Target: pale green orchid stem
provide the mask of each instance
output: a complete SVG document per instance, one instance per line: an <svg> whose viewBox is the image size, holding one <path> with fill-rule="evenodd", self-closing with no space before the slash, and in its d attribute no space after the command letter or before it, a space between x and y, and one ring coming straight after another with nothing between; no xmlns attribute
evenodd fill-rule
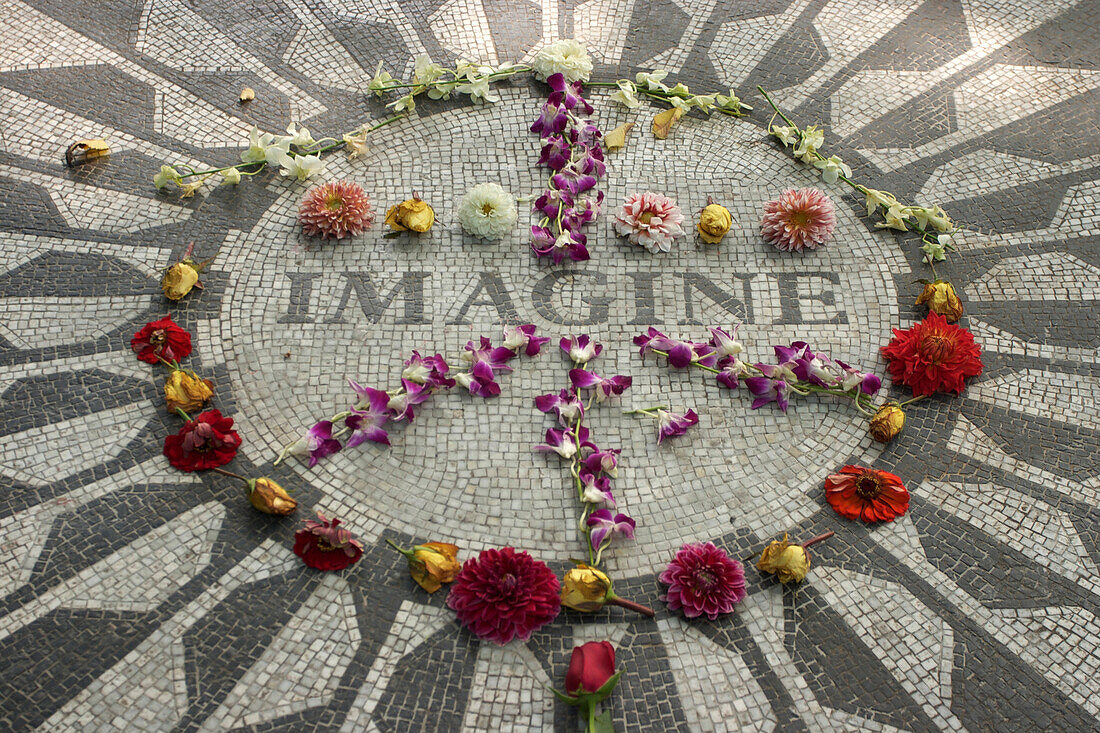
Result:
<svg viewBox="0 0 1100 733"><path fill-rule="evenodd" d="M191 422L192 420L191 416L181 408L177 407L176 412L180 414L187 422Z"/></svg>
<svg viewBox="0 0 1100 733"><path fill-rule="evenodd" d="M579 521L578 529L583 535L589 559L589 566L597 567L599 563L598 555L594 557L590 539L591 528L587 526L587 519L592 509L592 505L584 501L584 487L579 475L581 455L581 442L579 436L579 430L582 425L583 413L578 416L573 428L573 435L576 451L571 461L571 474L573 475L576 489L583 506L583 511ZM587 363L574 362L574 366L587 370Z"/></svg>
<svg viewBox="0 0 1100 733"><path fill-rule="evenodd" d="M370 90L371 93L378 93L400 89L420 89L425 92L430 87L448 86L452 87L472 82L466 77L457 75L456 70L450 69L444 69L445 73L451 74L453 78L449 80L432 82L428 84L417 82L407 82L401 81L381 86ZM532 71L532 67L524 66L518 66L511 69L495 72L483 77L491 81L500 78L510 77L522 73Z"/></svg>
<svg viewBox="0 0 1100 733"><path fill-rule="evenodd" d="M623 412L623 414L631 415L632 414L641 414L656 418L657 416L655 413L660 410L664 410L668 409L668 405L659 405L648 408L640 408Z"/></svg>
<svg viewBox="0 0 1100 733"><path fill-rule="evenodd" d="M897 404L899 408L915 403L924 399L928 395L920 395L905 401Z"/></svg>
<svg viewBox="0 0 1100 733"><path fill-rule="evenodd" d="M686 99L696 95L676 95L659 90L639 87L635 86L636 93L655 99L666 102L673 98ZM752 111L753 107L741 102L738 110L731 110L716 106L704 111L705 113L716 112L730 116L741 117L745 116L741 109ZM619 88L618 82L585 82L585 87Z"/></svg>

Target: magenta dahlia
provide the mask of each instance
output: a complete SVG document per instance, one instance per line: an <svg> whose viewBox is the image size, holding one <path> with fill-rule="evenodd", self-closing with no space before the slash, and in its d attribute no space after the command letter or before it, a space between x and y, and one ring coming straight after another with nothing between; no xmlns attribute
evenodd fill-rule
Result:
<svg viewBox="0 0 1100 733"><path fill-rule="evenodd" d="M734 605L747 597L743 565L711 542L685 544L677 553L666 569L659 577L660 582L669 585L665 599L671 610L682 610L686 617L693 618L705 614L713 621L718 615L732 612Z"/></svg>
<svg viewBox="0 0 1100 733"><path fill-rule="evenodd" d="M347 180L322 184L311 188L304 198L299 210L298 217L305 233L310 236L318 236L323 239L341 239L345 237L358 235L371 226L375 219L375 213L370 203L369 196L359 184Z"/></svg>
<svg viewBox="0 0 1100 733"><path fill-rule="evenodd" d="M516 638L527 641L533 632L553 620L560 611L559 582L557 576L546 564L536 560L526 552L517 552L512 546L499 549L491 548L466 561L456 578L447 598L447 605L456 612L459 621L480 638L504 644Z"/></svg>
<svg viewBox="0 0 1100 733"><path fill-rule="evenodd" d="M781 251L800 251L805 248L814 249L825 244L830 238L837 223L834 205L825 193L815 188L805 188L797 190L785 190L778 199L765 204L761 227L765 240Z"/></svg>
<svg viewBox="0 0 1100 733"><path fill-rule="evenodd" d="M614 227L619 235L628 237L631 242L646 248L650 253L669 252L673 239L685 235L682 226L684 216L674 200L662 194L648 191L643 193L634 193L629 196L615 217Z"/></svg>

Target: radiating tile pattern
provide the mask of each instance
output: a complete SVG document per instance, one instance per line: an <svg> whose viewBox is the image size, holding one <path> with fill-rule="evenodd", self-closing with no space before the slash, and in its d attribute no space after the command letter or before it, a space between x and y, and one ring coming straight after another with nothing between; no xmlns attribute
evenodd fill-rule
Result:
<svg viewBox="0 0 1100 733"><path fill-rule="evenodd" d="M102 1L0 0L7 33L0 43L0 646L0 729L17 730L543 731L576 729L576 712L552 700L575 643L613 641L625 674L607 705L618 730L752 731L1097 730L1100 530L1100 260L1096 210L1100 197L1097 4L1084 1L654 0L468 0ZM523 80L502 86L496 106L423 102L414 116L374 133L366 156L329 155L327 177L360 181L380 211L416 191L435 206L439 223L425 236L382 239L379 229L333 246L304 239L293 218L305 187L266 172L234 188L206 185L191 199L155 191L149 180L164 161L204 168L232 163L252 124L277 132L293 121L335 135L387 114L363 89L380 62L395 76L410 74L413 54L513 63L564 36L583 39L603 80L666 67L694 89L734 89L757 110L745 120L686 118L665 142L648 135L649 108L629 112L593 91L600 126L638 123L626 148L608 156L607 207L639 188L665 191L693 216L712 195L734 213L731 234L716 248L688 236L655 258L615 238L606 213L590 230L591 262L548 267L526 251L528 216L500 243L477 243L457 229L453 201L467 186L491 180L522 197L541 188L537 140L527 129L546 87ZM635 376L626 407L660 402L698 410L703 422L691 435L657 449L651 428L608 406L591 411L590 426L601 443L623 449L619 502L639 521L637 541L609 553L618 592L659 609L652 620L613 610L587 617L568 611L525 644L483 645L459 627L440 594L423 594L383 540L454 539L468 553L512 543L563 569L580 551L563 466L529 451L547 427L531 398L564 384L567 365L555 350L518 363L495 401L443 394L394 434L392 448L364 447L336 455L315 468L272 460L307 424L344 406L347 376L390 387L410 349L456 355L467 340L519 319L555 336L586 331L605 343L603 369ZM986 368L962 396L914 404L904 436L886 448L872 444L855 414L833 403L797 402L786 415L637 357L629 337L651 325L699 339L708 325L737 323L752 356L765 359L769 344L803 338L839 358L884 371L878 351L894 327L919 320L913 281L928 274L913 238L875 231L861 216L861 201L837 188L837 242L796 258L766 249L756 233L760 207L783 188L821 184L766 137L767 110L754 85L765 85L801 124L820 123L861 182L944 207L963 225L957 254L937 272L958 286ZM367 545L363 562L340 574L315 574L289 552L296 523L256 514L230 477L174 472L159 453L178 421L161 407L162 370L137 362L127 348L131 333L167 312L195 335L190 366L217 382L217 407L234 416L245 443L234 470L273 477L295 491L303 511L339 514ZM749 597L727 618L689 622L664 610L656 575L682 541L711 539L743 559L783 531L801 539L831 528L838 536L814 548L810 579L789 589L747 567ZM825 474L851 461L901 474L914 495L909 515L886 527L865 527L838 520L820 495ZM161 297L158 274L192 242L210 265L203 290L174 305ZM61 162L66 144L89 136L109 139L111 155L71 171Z"/></svg>

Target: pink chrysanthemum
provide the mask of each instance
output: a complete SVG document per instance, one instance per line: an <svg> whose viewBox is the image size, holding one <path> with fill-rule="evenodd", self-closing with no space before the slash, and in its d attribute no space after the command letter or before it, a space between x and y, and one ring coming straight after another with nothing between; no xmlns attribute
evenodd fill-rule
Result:
<svg viewBox="0 0 1100 733"><path fill-rule="evenodd" d="M659 580L669 586L664 599L671 610L682 610L686 617L693 618L706 614L710 620L715 620L718 615L732 612L734 605L747 597L743 565L711 542L685 544L677 553L664 572L659 576Z"/></svg>
<svg viewBox="0 0 1100 733"><path fill-rule="evenodd" d="M560 611L560 584L554 572L545 564L536 560L526 552L517 552L512 546L499 549L487 549L474 558L468 559L457 576L447 598L447 605L456 612L459 621L480 638L504 644L516 638L527 641L533 632L553 620Z"/></svg>
<svg viewBox="0 0 1100 733"><path fill-rule="evenodd" d="M308 236L318 236L324 239L341 239L345 237L358 235L371 226L375 219L375 213L370 203L369 196L359 184L348 181L339 181L318 185L308 191L299 209L298 218Z"/></svg>
<svg viewBox="0 0 1100 733"><path fill-rule="evenodd" d="M631 194L615 217L615 227L618 234L629 237L630 242L647 248L650 253L669 252L673 238L683 236L685 232L681 226L684 216L674 200L660 193L647 192Z"/></svg>
<svg viewBox="0 0 1100 733"><path fill-rule="evenodd" d="M805 248L814 249L826 243L832 234L837 222L834 205L825 193L815 188L805 188L797 190L785 190L778 199L765 204L761 227L765 240L781 251L800 251Z"/></svg>

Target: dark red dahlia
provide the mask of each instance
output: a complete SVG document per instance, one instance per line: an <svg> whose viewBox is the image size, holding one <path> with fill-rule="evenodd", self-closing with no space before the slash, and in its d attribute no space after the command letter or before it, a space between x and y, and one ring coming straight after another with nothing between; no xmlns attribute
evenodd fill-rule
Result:
<svg viewBox="0 0 1100 733"><path fill-rule="evenodd" d="M339 527L341 520L334 518L330 520L318 511L318 521L307 520L304 528L296 532L293 550L310 568L326 571L341 570L357 562L363 554L363 548L360 542L354 539L350 531Z"/></svg>
<svg viewBox="0 0 1100 733"><path fill-rule="evenodd" d="M743 600L747 595L742 564L711 542L685 544L677 553L664 572L659 576L660 582L669 585L665 599L671 611L682 610L686 617L693 618L706 614L710 620L715 620L719 615L732 612L735 604Z"/></svg>
<svg viewBox="0 0 1100 733"><path fill-rule="evenodd" d="M210 409L188 421L177 434L166 436L163 451L172 466L182 471L191 472L221 466L233 460L242 441L237 432L233 430L233 419L222 415L218 409Z"/></svg>
<svg viewBox="0 0 1100 733"><path fill-rule="evenodd" d="M188 356L192 351L191 336L187 331L175 324L170 315L162 319L148 323L131 338L131 346L140 360L150 363L156 363L162 359L166 361L178 361Z"/></svg>
<svg viewBox="0 0 1100 733"><path fill-rule="evenodd" d="M559 580L551 569L525 552L517 552L512 546L499 549L491 548L466 561L455 580L447 599L447 605L455 611L460 622L480 638L504 644L516 638L527 641L533 632L553 620L560 611Z"/></svg>
<svg viewBox="0 0 1100 733"><path fill-rule="evenodd" d="M963 390L965 378L981 374L983 367L980 357L981 351L972 334L964 328L948 323L944 316L930 312L924 320L905 331L894 329L894 338L881 352L889 362L888 369L894 382L911 387L914 396L930 395L939 391L953 391L957 394Z"/></svg>
<svg viewBox="0 0 1100 733"><path fill-rule="evenodd" d="M899 477L889 472L852 465L846 465L837 473L828 476L825 483L826 499L837 513L849 519L857 519L863 521L891 521L907 511L910 501L910 495Z"/></svg>

